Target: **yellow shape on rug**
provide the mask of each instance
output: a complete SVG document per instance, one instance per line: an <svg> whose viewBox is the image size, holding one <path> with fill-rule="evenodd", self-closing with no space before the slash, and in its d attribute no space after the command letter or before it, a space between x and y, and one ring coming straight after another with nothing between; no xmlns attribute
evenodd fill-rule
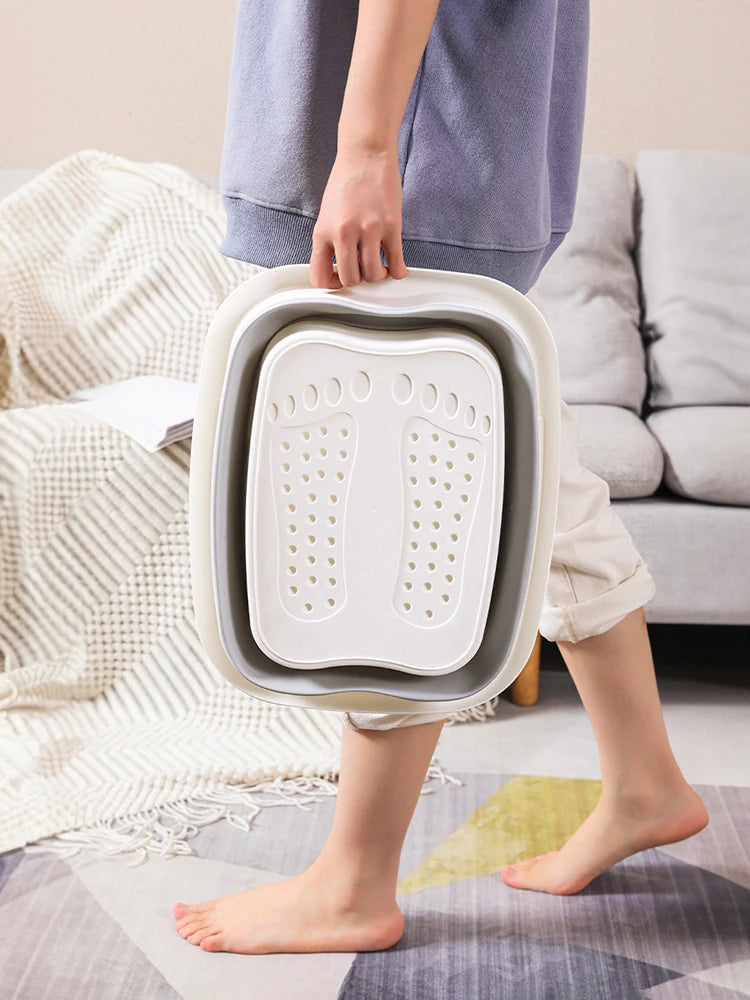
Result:
<svg viewBox="0 0 750 1000"><path fill-rule="evenodd" d="M528 775L517 775L510 779L486 801L398 884L398 893L414 893L464 879L491 874L516 861L560 848L591 812L600 797L601 781Z"/></svg>

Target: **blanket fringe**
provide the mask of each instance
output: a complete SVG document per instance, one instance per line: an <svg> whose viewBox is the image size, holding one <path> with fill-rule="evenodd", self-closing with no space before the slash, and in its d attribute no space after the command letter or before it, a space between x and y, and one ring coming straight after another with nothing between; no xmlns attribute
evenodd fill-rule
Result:
<svg viewBox="0 0 750 1000"><path fill-rule="evenodd" d="M337 782L328 777L300 776L295 778L281 778L250 784L221 785L195 797L181 799L122 817L100 821L91 826L64 832L25 846L26 853L53 853L64 859L73 856L84 850L91 850L102 856L121 854L134 856L128 867L141 865L150 854L168 858L177 855L195 855L187 841L202 827L222 819L245 832L249 832L251 824L263 808L290 805L308 812L313 805L337 794ZM428 768L422 793L430 793L434 790L425 786L435 778L442 784L462 785L460 780L446 773L436 760ZM235 812L231 806L243 806L247 811Z"/></svg>
<svg viewBox="0 0 750 1000"><path fill-rule="evenodd" d="M446 721L445 725L449 726L459 722L470 721L474 720L479 721L486 721L490 717L494 717L495 713L494 709L498 705L500 698L499 694L487 702L470 708L457 711L453 713Z"/></svg>

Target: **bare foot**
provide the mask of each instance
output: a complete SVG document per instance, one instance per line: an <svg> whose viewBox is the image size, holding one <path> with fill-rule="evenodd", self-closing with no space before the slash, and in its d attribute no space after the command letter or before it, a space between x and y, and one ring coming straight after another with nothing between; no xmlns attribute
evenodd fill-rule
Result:
<svg viewBox="0 0 750 1000"><path fill-rule="evenodd" d="M330 885L309 869L297 876L277 883L190 905L177 902L173 908L177 931L183 938L207 951L222 951L248 954L375 951L391 947L401 939L404 927L403 916L395 902L376 900L362 890L354 900L337 899Z"/></svg>
<svg viewBox="0 0 750 1000"><path fill-rule="evenodd" d="M658 793L641 795L637 798L601 798L592 812L559 851L553 851L506 866L501 873L504 880L511 887L565 895L578 893L595 877L624 858L645 849L686 839L704 828L709 823L709 815L700 797L688 784L678 786L672 794L665 795L663 789Z"/></svg>

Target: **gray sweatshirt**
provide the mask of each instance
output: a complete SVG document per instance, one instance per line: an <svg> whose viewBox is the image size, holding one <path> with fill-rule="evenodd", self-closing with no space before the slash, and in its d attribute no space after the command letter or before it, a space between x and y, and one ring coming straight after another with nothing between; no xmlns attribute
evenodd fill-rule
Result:
<svg viewBox="0 0 750 1000"><path fill-rule="evenodd" d="M410 94L397 141L403 189L402 238L406 265L487 274L526 292L572 224L580 162L588 54L589 0L441 0ZM355 34L358 8L357 0L239 0L219 186L227 214L226 235L219 249L224 255L267 267L310 262L313 230L336 151L338 123Z"/></svg>

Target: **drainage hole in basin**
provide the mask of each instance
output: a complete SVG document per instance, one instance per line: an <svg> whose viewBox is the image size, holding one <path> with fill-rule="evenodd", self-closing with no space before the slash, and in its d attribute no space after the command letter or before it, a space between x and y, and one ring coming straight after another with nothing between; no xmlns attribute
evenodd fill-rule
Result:
<svg viewBox="0 0 750 1000"><path fill-rule="evenodd" d="M321 458L325 458L328 454L327 449L323 448L320 448L318 453Z"/></svg>
<svg viewBox="0 0 750 1000"><path fill-rule="evenodd" d="M461 502L465 504L466 503L468 503L469 499L468 495L464 494L463 493L460 497Z"/></svg>
<svg viewBox="0 0 750 1000"><path fill-rule="evenodd" d="M308 431L304 431L301 435L301 439L304 441L309 441L311 437L310 432Z"/></svg>
<svg viewBox="0 0 750 1000"><path fill-rule="evenodd" d="M292 565L288 566L288 571L290 575L295 575L297 571L297 570L296 566Z"/></svg>
<svg viewBox="0 0 750 1000"><path fill-rule="evenodd" d="M288 589L289 594L294 595L296 595L299 589L295 586L290 586Z"/></svg>
<svg viewBox="0 0 750 1000"><path fill-rule="evenodd" d="M329 598L327 601L328 606L330 607L334 607L335 605L335 601L333 598Z"/></svg>
<svg viewBox="0 0 750 1000"><path fill-rule="evenodd" d="M417 565L413 562L408 562L407 566L408 566L409 571L411 572L415 571Z"/></svg>
<svg viewBox="0 0 750 1000"><path fill-rule="evenodd" d="M281 447L281 448L284 452L289 451L290 447L290 446L289 442L284 441L286 442L282 442Z"/></svg>
<svg viewBox="0 0 750 1000"><path fill-rule="evenodd" d="M337 472L336 474L336 478L339 482L343 482L345 477L344 473L342 472Z"/></svg>
<svg viewBox="0 0 750 1000"><path fill-rule="evenodd" d="M413 464L417 461L416 455L412 454L411 453L408 457L408 461Z"/></svg>
<svg viewBox="0 0 750 1000"><path fill-rule="evenodd" d="M413 540L410 544L410 548L413 550L418 550L419 546L418 542L414 541Z"/></svg>
<svg viewBox="0 0 750 1000"><path fill-rule="evenodd" d="M282 485L282 490L285 494L289 494L291 491L291 485L286 483Z"/></svg>
<svg viewBox="0 0 750 1000"><path fill-rule="evenodd" d="M433 541L434 542L430 542L430 549L434 551L438 550L438 543Z"/></svg>
<svg viewBox="0 0 750 1000"><path fill-rule="evenodd" d="M454 578L451 574L446 574L444 579L446 583L450 584L453 582Z"/></svg>
<svg viewBox="0 0 750 1000"><path fill-rule="evenodd" d="M288 527L288 532L291 534L295 534L297 530L297 529L296 525L292 524L291 523Z"/></svg>
<svg viewBox="0 0 750 1000"><path fill-rule="evenodd" d="M429 582L423 582L423 587L425 591L430 591L432 588L432 584Z"/></svg>
<svg viewBox="0 0 750 1000"><path fill-rule="evenodd" d="M346 439L349 435L349 431L345 428L341 428L339 432L341 437Z"/></svg>
<svg viewBox="0 0 750 1000"><path fill-rule="evenodd" d="M331 525L335 525L337 521L336 517L334 516L329 516L328 519L328 523Z"/></svg>
<svg viewBox="0 0 750 1000"><path fill-rule="evenodd" d="M438 442L440 438L439 439L439 434L435 433L432 434L432 439L434 442Z"/></svg>
<svg viewBox="0 0 750 1000"><path fill-rule="evenodd" d="M314 535L307 535L307 540L310 545L314 545L316 542L316 536Z"/></svg>
<svg viewBox="0 0 750 1000"><path fill-rule="evenodd" d="M301 457L304 462L309 462L311 457L310 454L305 452L306 453L302 453Z"/></svg>
<svg viewBox="0 0 750 1000"><path fill-rule="evenodd" d="M319 428L319 434L324 437L328 435L328 429L324 426L323 426Z"/></svg>
<svg viewBox="0 0 750 1000"><path fill-rule="evenodd" d="M290 467L289 463L284 463L283 462L281 467L284 472L288 472L290 471Z"/></svg>
<svg viewBox="0 0 750 1000"><path fill-rule="evenodd" d="M318 470L316 474L319 479L321 479L325 478L325 471L323 470Z"/></svg>
<svg viewBox="0 0 750 1000"><path fill-rule="evenodd" d="M441 500L437 500L434 502L434 506L437 510L441 510L443 507L443 503Z"/></svg>
<svg viewBox="0 0 750 1000"><path fill-rule="evenodd" d="M444 594L440 596L444 603L448 603L450 599L448 595Z"/></svg>
<svg viewBox="0 0 750 1000"><path fill-rule="evenodd" d="M450 471L454 468L454 463L451 461L446 461L446 469Z"/></svg>
<svg viewBox="0 0 750 1000"><path fill-rule="evenodd" d="M288 546L288 550L289 554L295 554L297 551L297 546L292 544Z"/></svg>
<svg viewBox="0 0 750 1000"><path fill-rule="evenodd" d="M460 513L454 513L453 516L454 521L459 522L463 519Z"/></svg>
<svg viewBox="0 0 750 1000"><path fill-rule="evenodd" d="M347 455L348 453L344 450L340 450L338 454L339 454L339 458L342 460L346 460L347 459Z"/></svg>
<svg viewBox="0 0 750 1000"><path fill-rule="evenodd" d="M450 540L455 544L458 540L458 535L454 533L453 532L450 536Z"/></svg>
<svg viewBox="0 0 750 1000"><path fill-rule="evenodd" d="M334 587L336 586L336 579L332 577L328 578L328 582L329 586Z"/></svg>
<svg viewBox="0 0 750 1000"><path fill-rule="evenodd" d="M309 577L308 578L308 583L313 586L317 584L317 579L315 576L311 576Z"/></svg>
<svg viewBox="0 0 750 1000"><path fill-rule="evenodd" d="M432 562L428 562L427 566L429 571L432 572L436 569L435 564Z"/></svg>
<svg viewBox="0 0 750 1000"><path fill-rule="evenodd" d="M403 610L407 611L407 612L411 610L411 604L407 602L407 603L402 604Z"/></svg>
<svg viewBox="0 0 750 1000"><path fill-rule="evenodd" d="M450 552L447 556L447 561L451 563L455 562L456 558L455 554L451 553Z"/></svg>
<svg viewBox="0 0 750 1000"><path fill-rule="evenodd" d="M428 609L426 610L425 611L425 617L430 620L433 616L433 614L432 610Z"/></svg>
<svg viewBox="0 0 750 1000"><path fill-rule="evenodd" d="M416 520L412 522L412 526L415 530L419 530L421 525L420 526L420 522Z"/></svg>
<svg viewBox="0 0 750 1000"><path fill-rule="evenodd" d="M294 504L289 504L287 508L288 512L293 513L296 511L296 505Z"/></svg>
<svg viewBox="0 0 750 1000"><path fill-rule="evenodd" d="M336 561L333 557L329 557L327 560L327 564L331 567L335 566L336 562Z"/></svg>
<svg viewBox="0 0 750 1000"><path fill-rule="evenodd" d="M456 447L456 443L454 439L449 439L448 444L449 448L453 449Z"/></svg>
<svg viewBox="0 0 750 1000"><path fill-rule="evenodd" d="M413 506L415 509L419 509L422 507L422 503L420 499L415 499L413 502Z"/></svg>
<svg viewBox="0 0 750 1000"><path fill-rule="evenodd" d="M464 480L468 483L472 482L473 477L469 474L468 473L464 475Z"/></svg>
<svg viewBox="0 0 750 1000"><path fill-rule="evenodd" d="M316 557L313 555L309 555L306 560L309 565L314 565L316 562Z"/></svg>
<svg viewBox="0 0 750 1000"><path fill-rule="evenodd" d="M443 485L443 489L447 492L449 492L452 490L452 486L449 482L445 482Z"/></svg>
<svg viewBox="0 0 750 1000"><path fill-rule="evenodd" d="M317 496L315 493L311 492L312 493L309 493L307 498L309 502L313 503L317 501Z"/></svg>
<svg viewBox="0 0 750 1000"><path fill-rule="evenodd" d="M491 429L491 421L489 417L485 416L482 422L482 430L485 435L489 434Z"/></svg>
<svg viewBox="0 0 750 1000"><path fill-rule="evenodd" d="M436 477L432 476L430 476L428 480L430 485L432 486L436 485L437 481Z"/></svg>
<svg viewBox="0 0 750 1000"><path fill-rule="evenodd" d="M335 539L332 537L328 537L327 539L327 543L330 547L335 545Z"/></svg>
<svg viewBox="0 0 750 1000"><path fill-rule="evenodd" d="M334 505L338 503L338 497L334 494L330 494L328 499L330 504Z"/></svg>
<svg viewBox="0 0 750 1000"><path fill-rule="evenodd" d="M411 591L413 587L413 585L410 581L406 581L405 583L404 581L403 588L407 591Z"/></svg>
<svg viewBox="0 0 750 1000"><path fill-rule="evenodd" d="M279 411L277 405L273 403L271 403L267 411L267 417L269 421L273 423L278 419Z"/></svg>
<svg viewBox="0 0 750 1000"><path fill-rule="evenodd" d="M415 432L412 432L410 436L412 441L416 442L419 441L419 434Z"/></svg>
<svg viewBox="0 0 750 1000"><path fill-rule="evenodd" d="M429 456L429 459L430 463L435 464L437 461L437 457L433 454Z"/></svg>
<svg viewBox="0 0 750 1000"><path fill-rule="evenodd" d="M412 476L410 478L409 476L409 481L410 485L415 486L416 486L418 481L416 476Z"/></svg>
<svg viewBox="0 0 750 1000"><path fill-rule="evenodd" d="M311 514L307 515L307 522L311 524L317 523L316 522L317 518L315 514Z"/></svg>
<svg viewBox="0 0 750 1000"><path fill-rule="evenodd" d="M301 477L302 484L306 484L310 482L310 478L309 474L304 473Z"/></svg>
<svg viewBox="0 0 750 1000"><path fill-rule="evenodd" d="M466 456L469 462L474 462L475 460L475 454L471 452L469 452Z"/></svg>
<svg viewBox="0 0 750 1000"><path fill-rule="evenodd" d="M312 611L312 604L308 603L307 602L304 606L305 611L309 613L310 612Z"/></svg>
<svg viewBox="0 0 750 1000"><path fill-rule="evenodd" d="M432 526L433 530L439 530L440 526L440 522L436 521L432 521Z"/></svg>

